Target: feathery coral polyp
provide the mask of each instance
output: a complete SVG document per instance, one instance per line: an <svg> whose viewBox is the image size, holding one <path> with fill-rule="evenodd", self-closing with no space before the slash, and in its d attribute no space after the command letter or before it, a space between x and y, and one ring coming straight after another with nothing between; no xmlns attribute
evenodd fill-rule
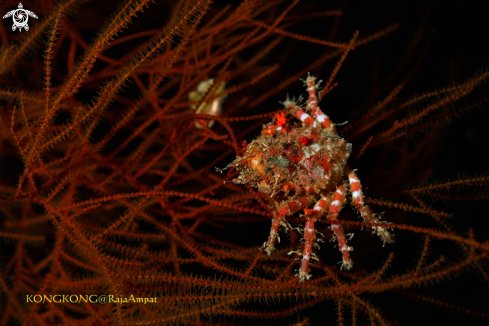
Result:
<svg viewBox="0 0 489 326"><path fill-rule="evenodd" d="M487 51L480 40L488 39L485 12L466 2L403 3L351 1L246 0L236 4L205 0L160 1L134 0L119 1L41 0L22 4L39 17L29 20L29 30L12 31L11 21L2 21L0 36L0 325L247 325L254 323L276 325L448 324L460 319L473 325L487 323L488 233L484 226L489 180L483 146L487 141ZM19 3L10 0L0 3L2 15L18 8ZM321 76L326 82L320 85L312 76ZM308 100L291 99L304 94Z"/></svg>

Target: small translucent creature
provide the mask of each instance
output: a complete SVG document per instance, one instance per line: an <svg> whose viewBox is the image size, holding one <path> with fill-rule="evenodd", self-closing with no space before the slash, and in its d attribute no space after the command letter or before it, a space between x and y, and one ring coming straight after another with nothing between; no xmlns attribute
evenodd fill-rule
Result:
<svg viewBox="0 0 489 326"><path fill-rule="evenodd" d="M198 86L196 90L189 93L189 101L193 103L190 106L192 110L194 110L196 114L207 114L211 115L220 116L222 109L222 104L224 96L215 99L211 102L203 101L198 108L196 103L200 102L214 82L214 78L212 78L201 82ZM217 94L223 93L225 89L225 82L221 82L216 88L215 86L213 93L206 96L209 98ZM195 122L196 128L201 129L203 124L207 124L207 127L211 128L215 122L212 120L200 120Z"/></svg>

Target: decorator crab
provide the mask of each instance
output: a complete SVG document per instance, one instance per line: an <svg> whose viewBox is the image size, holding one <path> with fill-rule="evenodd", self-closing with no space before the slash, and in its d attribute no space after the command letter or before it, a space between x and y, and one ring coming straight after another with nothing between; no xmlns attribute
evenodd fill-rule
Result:
<svg viewBox="0 0 489 326"><path fill-rule="evenodd" d="M247 145L244 155L236 158L230 165L240 171L239 176L232 181L237 184L248 184L269 198L274 212L269 239L264 245L265 251L270 255L274 249L280 225L288 227L287 217L302 211L305 224L303 235L305 241L302 252L290 252L302 254L302 261L298 276L300 281L309 279L309 259L317 259L313 251L316 238L315 222L325 217L330 220L332 230L339 245L339 249L343 255L342 268L349 270L353 264L349 254L352 248L348 246L342 225L337 223L339 212L345 204L347 193L351 193L352 203L367 223L377 223L371 229L386 242L393 242L393 237L384 226L379 226L378 217L365 205L361 185L355 171L348 167L347 162L352 146L337 134L335 126L328 117L319 108L316 93L317 86L314 77L309 76L305 81L309 96L305 107L288 98L284 103L285 111L276 115L274 121L263 127L261 135ZM300 121L290 121L294 117Z"/></svg>

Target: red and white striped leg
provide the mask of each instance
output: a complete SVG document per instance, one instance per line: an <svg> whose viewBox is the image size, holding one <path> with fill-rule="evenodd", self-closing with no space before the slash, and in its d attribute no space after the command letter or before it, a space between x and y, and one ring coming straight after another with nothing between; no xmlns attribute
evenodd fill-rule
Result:
<svg viewBox="0 0 489 326"><path fill-rule="evenodd" d="M316 218L316 220L320 218L324 213L329 206L331 199L330 199L326 197L322 197L315 205L313 209L304 209L304 212L306 216L308 216Z"/></svg>
<svg viewBox="0 0 489 326"><path fill-rule="evenodd" d="M275 248L275 244L278 237L278 232L280 225L284 223L285 217L293 214L313 203L314 197L312 195L296 201L285 203L275 212L272 220L272 224L270 234L267 242L264 243L264 248L268 255L272 253Z"/></svg>
<svg viewBox="0 0 489 326"><path fill-rule="evenodd" d="M309 268L309 261L312 255L312 247L314 243L316 233L314 225L314 222L323 216L324 213L328 207L331 200L326 197L323 197L316 203L313 209L303 209L306 216L306 224L304 230L304 234L305 244L303 252L302 257L301 267L298 274L300 282L310 279Z"/></svg>
<svg viewBox="0 0 489 326"><path fill-rule="evenodd" d="M342 253L343 257L342 268L348 270L352 268L353 263L348 252L352 250L352 248L348 246L342 225L338 224L332 224L331 228L335 234L339 245L339 249ZM344 205L346 193L345 186L341 185L337 189L333 196L333 200L330 206L329 211L328 219L333 222L337 222L339 213L343 206Z"/></svg>
<svg viewBox="0 0 489 326"><path fill-rule="evenodd" d="M349 174L349 181L353 199L354 200L354 204L357 210L361 215L366 222L371 223L380 223L379 219L371 212L368 206L364 204L364 198L361 185L359 180L354 171ZM384 243L386 242L390 243L393 242L393 235L389 232L387 228L382 226L372 226L372 228L382 239Z"/></svg>
<svg viewBox="0 0 489 326"><path fill-rule="evenodd" d="M314 243L316 233L314 225L314 222L320 218L329 206L329 214L328 219L334 222L338 221L338 215L345 201L345 188L343 185L338 187L332 197L333 198L323 197L318 201L312 210L308 209L303 209L307 219L304 231L305 243L301 265L299 272L299 281L304 281L310 278L309 271L309 261L312 255L312 247ZM348 253L353 249L347 245L346 239L342 225L336 224L332 224L332 229L336 236L343 256L343 260L342 267L348 270L352 267L353 263Z"/></svg>
<svg viewBox="0 0 489 326"><path fill-rule="evenodd" d="M306 224L304 230L304 235L305 243L302 260L301 265L299 272L299 281L302 282L310 278L309 270L309 261L312 254L312 248L315 238L316 233L314 225L315 219L312 217L307 217Z"/></svg>
<svg viewBox="0 0 489 326"><path fill-rule="evenodd" d="M326 129L332 129L334 125L327 115L323 113L317 105L318 101L316 93L315 77L308 76L306 80L307 90L309 95L308 104L309 111L313 114L317 121Z"/></svg>
<svg viewBox="0 0 489 326"><path fill-rule="evenodd" d="M290 101L286 101L285 103L285 107L286 109L290 109L292 114L308 126L310 126L317 127L318 125L317 121L295 104L294 102Z"/></svg>

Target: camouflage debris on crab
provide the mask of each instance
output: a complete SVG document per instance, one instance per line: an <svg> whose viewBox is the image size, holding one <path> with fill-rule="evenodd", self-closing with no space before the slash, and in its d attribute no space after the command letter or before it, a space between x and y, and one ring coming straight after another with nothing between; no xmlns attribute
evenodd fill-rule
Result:
<svg viewBox="0 0 489 326"><path fill-rule="evenodd" d="M305 242L302 252L290 252L302 254L302 261L298 276L300 281L310 279L309 262L311 258L317 259L313 251L316 239L315 223L325 216L330 220L333 232L343 256L342 267L348 270L352 268L353 263L349 253L353 249L348 245L342 224L336 224L340 210L344 206L347 192L351 192L353 204L367 223L379 223L378 219L365 204L360 182L355 172L346 163L353 147L337 134L335 126L317 105L315 77L309 77L305 80L309 96L305 108L298 103L287 99L284 103L285 112L275 116L275 121L263 127L261 135L246 146L246 151L241 157L237 157L230 165L240 171L239 176L232 181L237 184L247 184L259 190L273 205L274 214L269 239L264 245L266 252L270 255L274 249L280 225L287 227L286 218L301 211L304 213L305 225L303 234ZM386 242L393 242L393 237L384 226L375 226L371 228ZM294 117L299 119L293 122Z"/></svg>

